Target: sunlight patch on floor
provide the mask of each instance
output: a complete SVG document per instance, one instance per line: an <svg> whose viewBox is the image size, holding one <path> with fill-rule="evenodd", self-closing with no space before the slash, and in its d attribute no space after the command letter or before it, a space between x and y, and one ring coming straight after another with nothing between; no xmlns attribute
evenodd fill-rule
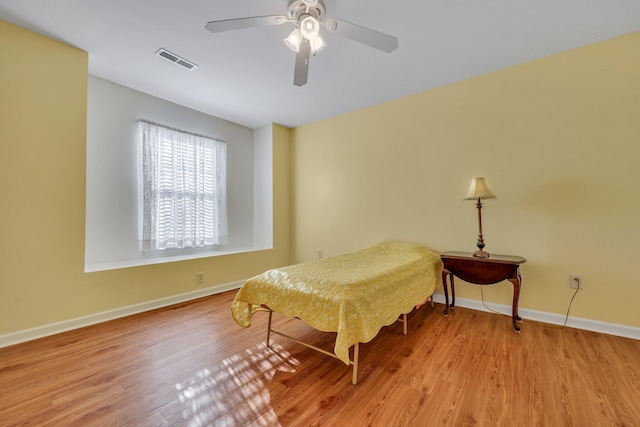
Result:
<svg viewBox="0 0 640 427"><path fill-rule="evenodd" d="M267 386L273 379L277 372L294 372L299 361L294 358L281 346L272 342L271 348L262 343L248 349L243 353L234 355L225 359L217 366L211 369L205 368L199 371L191 378L175 386L178 392L180 401L183 406L182 415L188 427L201 427L209 425L224 426L280 426L277 417L270 403L270 395Z"/></svg>

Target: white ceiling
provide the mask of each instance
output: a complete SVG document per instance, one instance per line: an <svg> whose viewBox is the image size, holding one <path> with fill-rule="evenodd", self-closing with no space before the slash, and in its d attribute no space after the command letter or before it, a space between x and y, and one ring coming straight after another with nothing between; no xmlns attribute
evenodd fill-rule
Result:
<svg viewBox="0 0 640 427"><path fill-rule="evenodd" d="M293 28L288 24L213 34L204 29L208 21L253 16L286 14L287 0L0 0L0 18L89 52L89 73L105 79L253 128L273 123L294 127L584 45L640 30L640 0L325 0L328 15L396 36L399 40L399 49L388 54L335 35L323 33L327 46L310 60L308 85L300 87L293 86L294 54L281 42ZM162 47L200 66L194 71L188 71L153 54Z"/></svg>

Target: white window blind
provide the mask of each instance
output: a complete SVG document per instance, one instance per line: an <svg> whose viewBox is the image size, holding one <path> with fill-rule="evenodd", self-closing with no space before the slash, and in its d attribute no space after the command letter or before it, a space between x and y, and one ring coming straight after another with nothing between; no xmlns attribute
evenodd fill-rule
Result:
<svg viewBox="0 0 640 427"><path fill-rule="evenodd" d="M141 196L141 220L143 248L147 251L174 249L208 248L224 245L227 241L226 170L226 144L218 140L173 129L145 121L139 121L142 163Z"/></svg>

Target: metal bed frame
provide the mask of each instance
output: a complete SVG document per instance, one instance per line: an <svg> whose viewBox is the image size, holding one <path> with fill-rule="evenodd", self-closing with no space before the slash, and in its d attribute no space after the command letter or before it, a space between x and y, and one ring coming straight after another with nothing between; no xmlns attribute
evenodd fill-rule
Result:
<svg viewBox="0 0 640 427"><path fill-rule="evenodd" d="M331 357L338 359L338 357L333 353L304 342L300 340L278 331L272 328L272 322L273 310L264 306L262 308L268 312L268 319L267 332L266 345L270 348L271 333L284 337L304 346ZM352 384L357 385L358 366L359 356L359 343L355 343L353 346L354 349L353 354L353 358L349 360L349 365L353 365L352 372ZM395 321L403 322L403 335L407 336L407 313L400 315L402 316ZM429 297L431 300L431 305L433 308L433 298ZM417 306L418 309L421 306Z"/></svg>

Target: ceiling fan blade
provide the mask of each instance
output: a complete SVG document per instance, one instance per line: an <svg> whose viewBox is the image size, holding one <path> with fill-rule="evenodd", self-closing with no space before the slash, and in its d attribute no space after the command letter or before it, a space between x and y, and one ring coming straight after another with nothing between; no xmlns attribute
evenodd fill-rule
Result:
<svg viewBox="0 0 640 427"><path fill-rule="evenodd" d="M392 36L342 20L331 18L325 21L325 25L330 31L358 42L389 53L398 48L398 39Z"/></svg>
<svg viewBox="0 0 640 427"><path fill-rule="evenodd" d="M274 15L272 16L263 16L240 18L226 20L212 21L208 22L205 28L209 31L213 33L229 31L255 27L261 27L266 26L279 25L289 21L287 17L279 15Z"/></svg>
<svg viewBox="0 0 640 427"><path fill-rule="evenodd" d="M308 39L303 39L299 50L296 55L294 77L294 85L298 86L302 86L307 83L308 75L308 71L310 52L310 43Z"/></svg>

